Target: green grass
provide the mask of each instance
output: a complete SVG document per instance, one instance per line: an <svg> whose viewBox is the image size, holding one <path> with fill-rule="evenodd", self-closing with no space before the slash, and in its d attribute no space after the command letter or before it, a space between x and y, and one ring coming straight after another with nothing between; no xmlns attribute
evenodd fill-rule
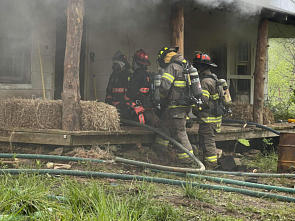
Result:
<svg viewBox="0 0 295 221"><path fill-rule="evenodd" d="M277 166L278 154L273 151L266 154L261 154L263 153L258 154L258 156L254 159L248 160L250 159L244 158L243 160L243 164L247 165L248 168L257 168L259 172L274 173L277 171Z"/></svg>
<svg viewBox="0 0 295 221"><path fill-rule="evenodd" d="M211 195L210 195L208 190L201 189L200 187L196 186L192 186L191 184L187 184L187 185L183 187L186 198L187 197L191 199L192 199L207 203L214 203L214 200Z"/></svg>
<svg viewBox="0 0 295 221"><path fill-rule="evenodd" d="M30 175L22 174L17 176L5 175L0 175L0 221L15 220L29 221L33 220L48 221L82 221L86 220L111 221L169 221L188 220L229 221L252 220L295 220L294 212L295 208L295 203L287 203L258 198L251 197L243 195L213 190L204 190L197 186L193 187L191 184L181 187L159 184L131 181L133 182L103 179L88 179L63 176L35 175ZM51 199L48 195L62 196L64 200ZM206 182L208 181L194 180L194 182Z"/></svg>
<svg viewBox="0 0 295 221"><path fill-rule="evenodd" d="M85 182L79 182L72 179L62 179L43 176L31 175L27 175L13 176L7 175L0 178L0 220L55 220L100 220L104 221L113 220L119 221L132 220L155 220L159 221L170 220L182 220L181 215L181 211L166 202L159 202L153 199L151 194L149 185L145 183L134 186L129 189L122 189L119 187L114 187L92 180ZM48 197L51 194L57 194L65 197L65 201L59 202Z"/></svg>

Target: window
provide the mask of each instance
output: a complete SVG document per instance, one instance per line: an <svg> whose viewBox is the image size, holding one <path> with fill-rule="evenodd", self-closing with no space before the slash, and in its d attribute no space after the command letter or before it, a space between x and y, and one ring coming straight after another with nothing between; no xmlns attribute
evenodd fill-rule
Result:
<svg viewBox="0 0 295 221"><path fill-rule="evenodd" d="M237 55L236 73L238 75L251 75L250 70L250 53L249 55L250 49L250 43L246 42L241 42L238 44Z"/></svg>
<svg viewBox="0 0 295 221"><path fill-rule="evenodd" d="M246 62L246 64L249 60L249 43L247 42L241 42L240 44L239 42L238 49L238 61L239 63L243 63Z"/></svg>
<svg viewBox="0 0 295 221"><path fill-rule="evenodd" d="M20 38L16 38L0 37L0 83L23 84L27 84L31 82L31 41L27 39Z"/></svg>
<svg viewBox="0 0 295 221"><path fill-rule="evenodd" d="M248 65L246 64L238 64L237 67L237 75L248 75L249 71L248 73Z"/></svg>

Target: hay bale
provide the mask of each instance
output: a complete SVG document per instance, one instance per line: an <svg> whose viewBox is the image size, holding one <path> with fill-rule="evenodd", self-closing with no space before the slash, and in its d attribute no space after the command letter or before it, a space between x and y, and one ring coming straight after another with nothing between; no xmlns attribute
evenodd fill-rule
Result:
<svg viewBox="0 0 295 221"><path fill-rule="evenodd" d="M81 101L82 114L81 118L82 130L93 130L97 131L101 130L106 131L115 131L120 130L120 120L119 115L116 108L115 107L102 102L90 101Z"/></svg>
<svg viewBox="0 0 295 221"><path fill-rule="evenodd" d="M30 128L31 129L62 129L62 100L52 100L30 99L9 98L0 100L0 129ZM82 114L81 118L82 130L109 131L115 131L120 130L120 121L118 113L115 107L101 102L89 101L81 101Z"/></svg>
<svg viewBox="0 0 295 221"><path fill-rule="evenodd" d="M61 129L61 101L48 100L34 99L27 99L9 98L11 99L0 100L0 128L5 129L23 128L38 129Z"/></svg>
<svg viewBox="0 0 295 221"><path fill-rule="evenodd" d="M233 119L247 121L253 121L253 105L249 104L237 103L233 103L231 107L232 111L232 116L231 116L227 118ZM263 117L263 124L271 124L275 122L273 113L271 112L269 108L265 107L264 106Z"/></svg>

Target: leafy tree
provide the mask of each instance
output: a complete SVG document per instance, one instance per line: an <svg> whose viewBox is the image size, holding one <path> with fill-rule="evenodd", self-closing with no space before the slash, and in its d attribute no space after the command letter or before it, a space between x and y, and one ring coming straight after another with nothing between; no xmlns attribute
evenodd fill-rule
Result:
<svg viewBox="0 0 295 221"><path fill-rule="evenodd" d="M269 70L268 74L269 78L268 85L268 98L267 102L270 107L274 112L276 118L282 119L286 119L291 117L295 118L295 39L270 39L269 44L270 45L268 53L269 53Z"/></svg>

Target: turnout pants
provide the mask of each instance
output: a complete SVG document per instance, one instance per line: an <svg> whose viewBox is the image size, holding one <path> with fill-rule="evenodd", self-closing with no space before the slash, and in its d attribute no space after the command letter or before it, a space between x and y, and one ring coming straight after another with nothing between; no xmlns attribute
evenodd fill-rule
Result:
<svg viewBox="0 0 295 221"><path fill-rule="evenodd" d="M160 128L164 133L173 138L180 143L187 149L193 153L192 146L189 140L186 130L186 117L191 109L188 107L186 108L182 108L166 109L161 115ZM154 143L153 147L158 148L167 148L169 144L169 141L159 136L157 136L155 140L155 145ZM178 151L180 149L177 146L178 157L180 159L188 158L189 156L181 151Z"/></svg>
<svg viewBox="0 0 295 221"><path fill-rule="evenodd" d="M199 125L199 133L198 131L199 139L199 146L202 151L203 151L204 159L205 161L213 163L217 162L216 146L215 139L216 134L219 128L218 129L219 124L213 123L207 123L201 122Z"/></svg>

